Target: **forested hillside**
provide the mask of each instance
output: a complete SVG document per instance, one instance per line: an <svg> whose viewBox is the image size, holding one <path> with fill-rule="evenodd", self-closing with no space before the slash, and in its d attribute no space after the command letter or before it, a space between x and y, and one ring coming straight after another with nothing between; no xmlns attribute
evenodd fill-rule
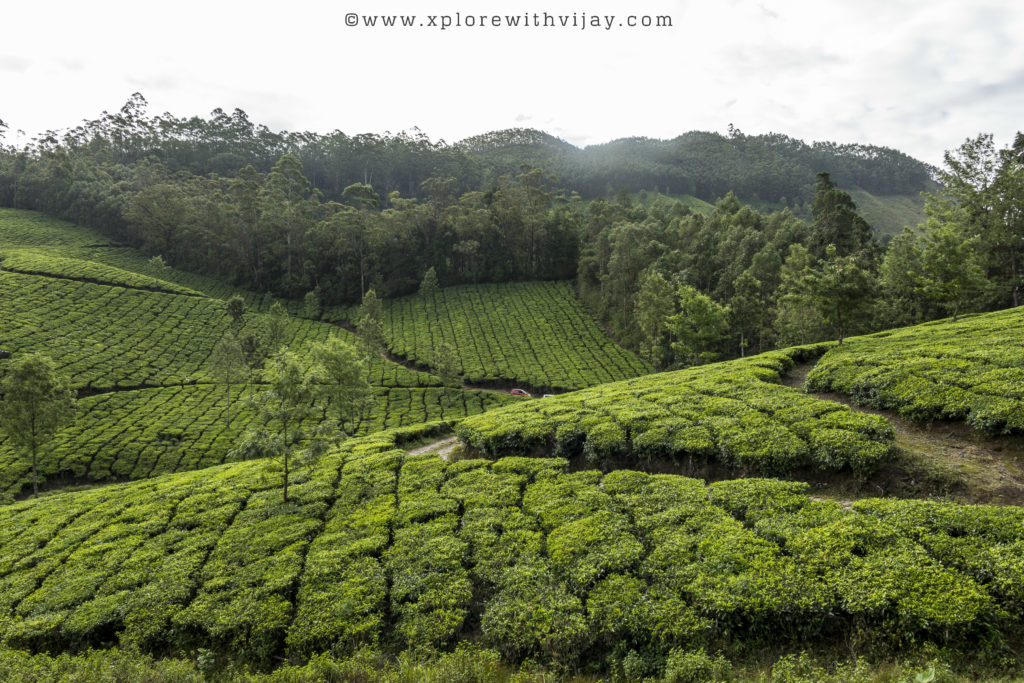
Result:
<svg viewBox="0 0 1024 683"><path fill-rule="evenodd" d="M944 169L931 169L891 149L824 143L808 144L779 135L688 133L670 141L627 139L581 150L553 137L530 130L501 131L451 144L416 135L357 136L275 132L251 122L243 112L214 112L210 119L148 115L144 98L135 95L121 110L60 133L48 134L21 148L0 145L0 204L41 211L90 226L111 246L134 247L198 278L182 285L208 294L198 280L244 289L251 304L271 295L290 302L291 311L359 304L369 290L386 299L415 293L429 271L440 286L543 280L574 280L579 297L615 339L658 368L677 367L972 311L991 310L1020 302L1023 227L1017 207L1024 195L1024 138L999 151L984 133L947 153ZM12 269L31 274L33 253L8 254ZM106 250L104 264L120 268L116 251ZM93 270L87 277L99 283L114 275Z"/></svg>

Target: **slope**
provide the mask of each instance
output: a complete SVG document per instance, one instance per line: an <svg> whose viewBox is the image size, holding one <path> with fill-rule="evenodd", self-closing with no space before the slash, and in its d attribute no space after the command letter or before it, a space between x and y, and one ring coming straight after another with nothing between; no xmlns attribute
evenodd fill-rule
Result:
<svg viewBox="0 0 1024 683"><path fill-rule="evenodd" d="M0 347L15 355L38 351L53 359L61 372L67 375L81 398L78 421L58 434L40 472L52 485L141 477L222 463L241 433L256 422L256 413L240 401L244 394L236 385L229 421L227 392L216 387L208 366L213 348L230 328L225 302L182 284L141 272L153 266L132 250L100 244L95 233L27 211L0 211L0 294L4 301L0 321ZM499 394L478 392L442 393L438 378L376 357L371 362L370 379L378 387L376 408L360 423L360 433L436 419L457 419L508 400ZM299 351L311 342L337 336L354 342L351 333L331 325L292 317L283 320L283 345ZM0 500L18 495L30 478L29 466L0 437ZM251 309L245 316L245 332L258 332L268 327L268 315ZM117 253L116 265L88 259L99 251ZM208 283L177 275L177 279L215 291ZM178 272L159 266L158 274L170 276ZM249 293L247 299L258 303L263 297ZM322 419L329 406L321 405L318 412ZM223 286L225 295L237 291ZM7 361L0 360L0 375Z"/></svg>
<svg viewBox="0 0 1024 683"><path fill-rule="evenodd" d="M429 296L417 295L384 301L385 329L389 350L394 354L422 366L435 366L437 349L445 342L455 351L463 375L468 382L502 387L515 386L527 387L537 392L573 390L652 372L650 365L614 343L577 299L569 282L524 282L519 283L474 285L444 288ZM354 318L356 310L348 310L347 315Z"/></svg>
<svg viewBox="0 0 1024 683"><path fill-rule="evenodd" d="M803 649L856 638L900 649L908 640L961 652L971 662L998 648L1023 627L1024 510L915 501L865 500L848 509L809 498L806 484L752 479L708 484L684 477L623 471L569 473L564 460L515 458L446 462L430 454L406 455L402 444L432 432L430 427L352 439L297 476L290 503L282 503L276 475L265 462L246 462L14 504L0 511L0 637L7 646L56 652L109 643L170 655L205 648L243 665L272 666L284 656L299 662L320 651L342 656L364 646L429 655L470 636L497 650L514 666L527 659L564 670L587 665L596 673L632 648L663 659L672 649L785 647Z"/></svg>

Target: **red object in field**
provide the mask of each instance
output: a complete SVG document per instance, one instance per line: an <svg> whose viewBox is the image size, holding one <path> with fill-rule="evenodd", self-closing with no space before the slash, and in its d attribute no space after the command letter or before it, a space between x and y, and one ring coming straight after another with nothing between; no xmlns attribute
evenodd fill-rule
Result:
<svg viewBox="0 0 1024 683"><path fill-rule="evenodd" d="M531 397L529 393L522 389L514 388L510 391L510 395L516 396Z"/></svg>

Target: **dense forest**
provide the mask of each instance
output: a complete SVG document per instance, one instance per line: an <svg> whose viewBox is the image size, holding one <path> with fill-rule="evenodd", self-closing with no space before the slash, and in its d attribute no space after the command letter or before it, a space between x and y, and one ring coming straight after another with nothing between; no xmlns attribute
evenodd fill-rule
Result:
<svg viewBox="0 0 1024 683"><path fill-rule="evenodd" d="M730 126L729 136L692 132L669 141L629 139L581 149L535 130L500 131L450 144L419 134L358 135L275 132L251 122L243 111L214 111L210 119L147 115L145 98L135 94L122 109L61 133L50 132L21 147L0 148L0 206L33 209L94 227L114 241L141 248L173 265L229 280L238 286L287 298L310 296L321 306L358 303L371 288L385 298L414 292L429 270L441 285L576 278L579 296L618 339L660 367L680 366L767 349L778 343L799 343L1019 303L1024 224L1020 209L1024 188L1024 135L1009 149L996 150L991 135L980 135L946 154L944 169L933 169L889 148L804 142L779 135L747 136ZM929 190L927 223L909 228L884 248L839 183L883 194ZM698 214L670 195L689 195L717 201L710 215ZM743 201L795 207L764 214Z"/></svg>

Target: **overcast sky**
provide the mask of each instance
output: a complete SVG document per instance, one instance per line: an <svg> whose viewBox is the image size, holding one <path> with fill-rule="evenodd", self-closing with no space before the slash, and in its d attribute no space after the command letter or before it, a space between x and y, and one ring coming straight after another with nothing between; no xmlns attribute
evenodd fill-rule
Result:
<svg viewBox="0 0 1024 683"><path fill-rule="evenodd" d="M48 129L63 129L120 107L136 90L148 98L151 113L206 116L215 108L246 110L252 120L276 129L355 133L420 129L432 138L452 142L470 135L508 127L537 127L581 146L631 136L669 138L693 129L725 132L730 122L747 134L778 132L802 139L869 143L897 148L925 161L941 164L942 152L981 132L995 133L998 146L1007 145L1024 120L1024 2L856 0L844 1L546 0L303 1L272 3L185 0L171 3L36 0L16 3L0 11L0 116L10 127L6 141L15 142L18 128L29 137ZM415 14L414 28L346 26L346 15ZM669 16L673 27L626 27L630 16ZM504 25L507 14L522 17L530 27L493 26L493 15ZM532 26L535 13L543 24L545 12L568 27Z"/></svg>

